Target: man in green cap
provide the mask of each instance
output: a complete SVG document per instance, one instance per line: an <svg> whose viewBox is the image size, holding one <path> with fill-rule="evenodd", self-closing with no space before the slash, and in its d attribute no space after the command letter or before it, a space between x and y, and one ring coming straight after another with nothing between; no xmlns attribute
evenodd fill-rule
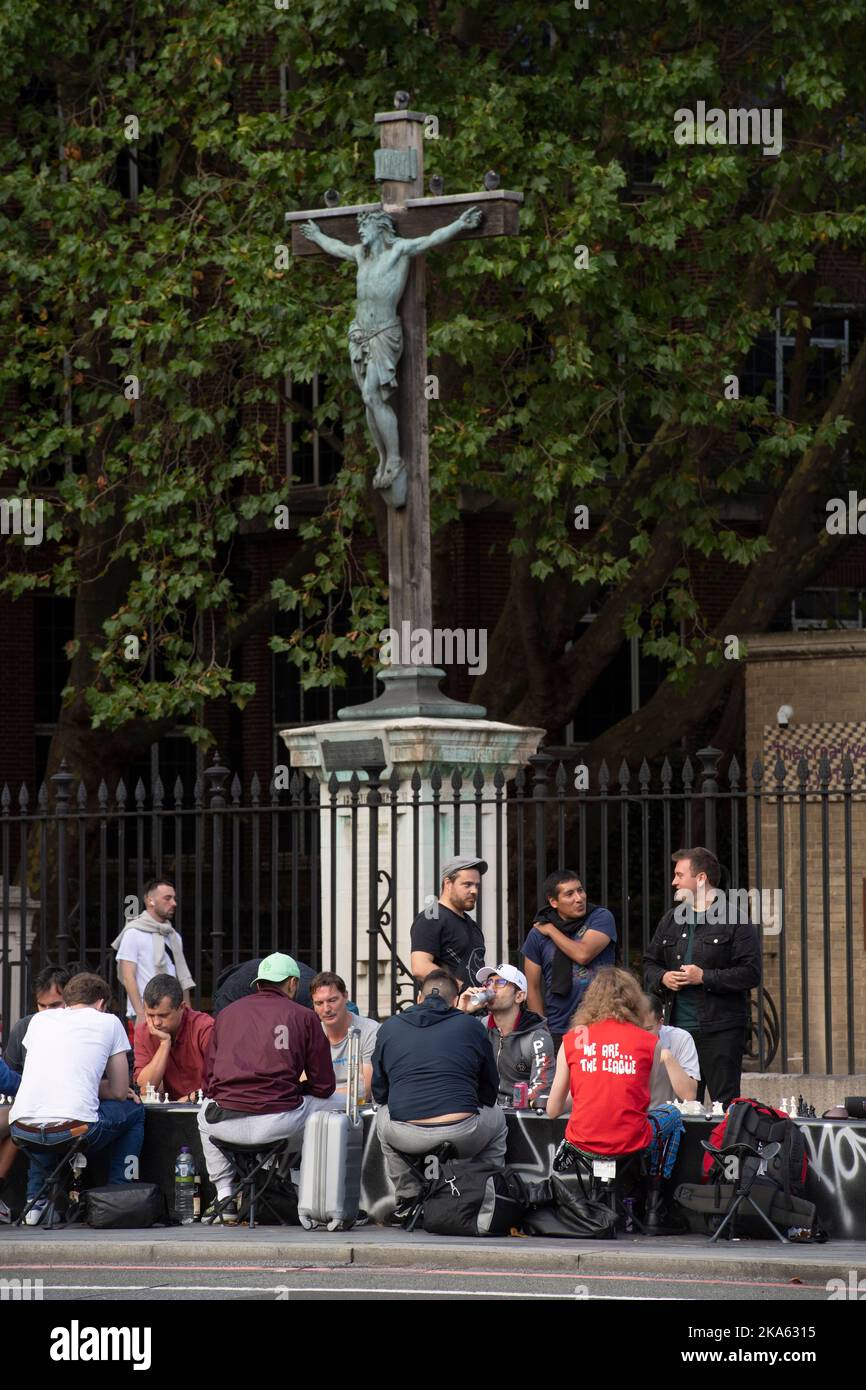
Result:
<svg viewBox="0 0 866 1390"><path fill-rule="evenodd" d="M208 1102L200 1109L198 1121L206 1164L219 1201L234 1193L237 1178L231 1161L215 1146L212 1139L241 1144L267 1143L284 1138L296 1138L299 1153L306 1120L319 1109L332 1107L335 1079L328 1041L315 1014L295 1002L300 972L294 958L277 952L262 959L255 981L255 991L223 1008L216 1020L206 1060Z"/></svg>

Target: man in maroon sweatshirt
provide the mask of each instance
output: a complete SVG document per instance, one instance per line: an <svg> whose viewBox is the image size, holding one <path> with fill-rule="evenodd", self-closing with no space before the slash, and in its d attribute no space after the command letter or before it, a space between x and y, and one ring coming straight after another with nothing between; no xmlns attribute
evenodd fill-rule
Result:
<svg viewBox="0 0 866 1390"><path fill-rule="evenodd" d="M199 1113L198 1121L207 1170L221 1200L234 1192L237 1177L232 1163L212 1142L214 1138L237 1144L269 1143L282 1138L295 1138L300 1153L304 1124L319 1109L334 1107L335 1080L329 1044L316 1014L294 1002L300 974L297 963L288 955L277 953L262 959L256 978L256 991L227 1006L217 1017L206 1059L207 1099Z"/></svg>

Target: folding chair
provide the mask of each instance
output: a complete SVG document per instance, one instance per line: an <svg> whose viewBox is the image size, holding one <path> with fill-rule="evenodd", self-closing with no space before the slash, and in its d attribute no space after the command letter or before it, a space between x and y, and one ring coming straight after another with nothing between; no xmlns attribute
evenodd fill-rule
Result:
<svg viewBox="0 0 866 1390"><path fill-rule="evenodd" d="M294 1193L295 1189L290 1177L290 1170L300 1154L296 1138L288 1138L266 1143L243 1145L215 1138L211 1141L233 1164L239 1179L238 1186L234 1193L215 1203L213 1212L202 1224L212 1224L219 1216L220 1224L226 1224L222 1215L242 1196L237 1213L239 1222L249 1215L249 1230L255 1227L256 1204L260 1203L281 1226L290 1224L274 1207L266 1194L273 1184L273 1196L278 1189L286 1193Z"/></svg>
<svg viewBox="0 0 866 1390"><path fill-rule="evenodd" d="M587 1200L603 1202L624 1225L630 1218L639 1231L643 1232L644 1227L633 1211L628 1213L618 1190L626 1178L644 1175L647 1148L620 1155L603 1155L580 1149L569 1143L569 1148L575 1159L566 1166L560 1166L559 1152L554 1160L553 1169L559 1176L566 1176L573 1171Z"/></svg>
<svg viewBox="0 0 866 1390"><path fill-rule="evenodd" d="M742 1204L747 1204L769 1228L777 1239L784 1243L788 1243L786 1236L781 1233L770 1217L755 1201L751 1194L756 1179L766 1174L768 1165L779 1153L781 1146L776 1140L766 1144L759 1150L745 1143L734 1144L718 1150L702 1139L702 1147L710 1154L714 1167L718 1167L720 1178L729 1183L731 1175L731 1158L735 1159L735 1182L727 1210L721 1222L710 1238L711 1242L716 1241L730 1222L732 1236L736 1228L736 1215Z"/></svg>
<svg viewBox="0 0 866 1390"><path fill-rule="evenodd" d="M51 1229L65 1223L57 1209L66 1196L65 1169L72 1166L74 1157L80 1150L89 1132L89 1126L83 1123L69 1129L69 1138L60 1143L48 1146L38 1140L35 1126L25 1126L34 1130L34 1137L30 1139L23 1137L20 1132L23 1125L17 1126L14 1138L16 1146L28 1155L32 1162L34 1154L42 1158L50 1154L52 1158L57 1157L57 1161L49 1174L43 1181L36 1195L27 1202L14 1225L21 1226L32 1209L48 1194L48 1203L39 1225L44 1229Z"/></svg>

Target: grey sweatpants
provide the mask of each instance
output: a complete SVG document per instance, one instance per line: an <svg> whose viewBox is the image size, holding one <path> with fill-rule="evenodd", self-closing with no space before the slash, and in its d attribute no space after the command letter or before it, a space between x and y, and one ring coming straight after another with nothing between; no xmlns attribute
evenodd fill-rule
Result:
<svg viewBox="0 0 866 1390"><path fill-rule="evenodd" d="M421 1189L413 1172L400 1156L400 1151L414 1156L426 1154L445 1141L452 1142L460 1158L476 1157L480 1161L504 1167L507 1139L507 1127L504 1113L499 1106L487 1107L465 1120L445 1125L422 1125L392 1120L388 1108L381 1105L376 1114L377 1135L396 1194L398 1204L415 1198Z"/></svg>
<svg viewBox="0 0 866 1390"><path fill-rule="evenodd" d="M235 1172L233 1164L212 1142L213 1138L242 1145L267 1144L283 1138L297 1137L297 1151L301 1152L304 1126L309 1118L319 1110L335 1108L333 1098L322 1099L306 1096L298 1108L290 1111L240 1117L211 1124L205 1118L207 1102L199 1109L198 1124L203 1152L209 1176L220 1196L226 1195L235 1184Z"/></svg>

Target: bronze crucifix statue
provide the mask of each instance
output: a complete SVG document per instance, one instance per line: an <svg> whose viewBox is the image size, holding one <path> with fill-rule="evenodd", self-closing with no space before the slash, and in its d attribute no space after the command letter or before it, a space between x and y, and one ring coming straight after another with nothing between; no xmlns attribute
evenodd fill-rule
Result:
<svg viewBox="0 0 866 1390"><path fill-rule="evenodd" d="M424 113L407 110L408 94L396 93L394 111L375 114L381 132L381 147L376 151L375 176L381 187L381 202L286 213L295 257L324 253L356 262L356 310L349 331L349 354L353 375L364 401L368 427L380 460L372 482L388 508L389 619L392 629L432 629L428 460L425 253L456 239L518 234L518 208L524 195L493 187L499 180L488 174L485 192L423 197ZM469 717L483 717L482 708L449 701L438 690L441 669L392 667L380 673L387 693L368 705L340 711L340 718L375 717L382 712Z"/></svg>

